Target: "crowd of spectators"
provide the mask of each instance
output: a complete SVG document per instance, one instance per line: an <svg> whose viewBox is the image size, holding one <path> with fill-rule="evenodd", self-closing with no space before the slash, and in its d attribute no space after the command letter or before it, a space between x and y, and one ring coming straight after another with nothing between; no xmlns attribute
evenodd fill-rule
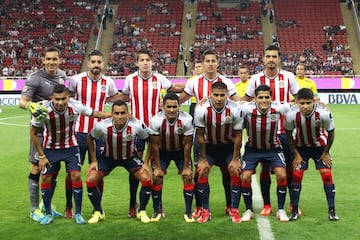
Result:
<svg viewBox="0 0 360 240"><path fill-rule="evenodd" d="M62 50L64 61L65 64L72 65L67 70L69 75L76 74L80 69L86 49L86 46L91 27L93 10L97 5L97 1L91 0L76 1L58 0L52 3L43 1L30 1L26 2L19 0L8 1L0 6L0 62L5 68L5 72L2 68L2 73L6 73L9 76L22 76L27 75L41 67L43 62L39 59L45 46L56 46ZM82 14L74 14L75 11Z"/></svg>

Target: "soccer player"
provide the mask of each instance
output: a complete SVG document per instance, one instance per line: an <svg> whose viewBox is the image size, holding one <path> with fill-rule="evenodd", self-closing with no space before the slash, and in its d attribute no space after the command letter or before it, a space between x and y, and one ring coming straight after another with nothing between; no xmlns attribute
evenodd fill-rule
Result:
<svg viewBox="0 0 360 240"><path fill-rule="evenodd" d="M293 208L290 217L292 221L297 220L299 216L298 210L298 206L301 190L304 171L308 169L308 165L309 157L313 159L316 167L319 171L321 176L328 205L329 220L334 221L340 220L335 211L335 187L332 176L332 158L330 152L331 147L333 143L335 135L335 125L330 111L315 103L314 94L310 88L303 88L298 91L296 98L296 105L286 115L285 120L286 138L292 151L294 159L292 164L293 170L291 187ZM293 131L295 128L296 132L295 139L293 137Z"/></svg>
<svg viewBox="0 0 360 240"><path fill-rule="evenodd" d="M314 99L318 102L319 101L318 92L315 81L314 81L310 79L305 76L306 71L305 70L305 65L301 63L297 65L296 70L296 80L299 86L299 88L307 88L311 89L314 95Z"/></svg>
<svg viewBox="0 0 360 240"><path fill-rule="evenodd" d="M160 109L160 95L161 89L174 92L182 92L184 88L184 84L174 84L163 75L152 71L153 61L153 56L151 52L145 49L142 49L137 52L136 59L136 64L138 67L138 71L127 76L125 80L125 85L120 98L117 98L126 101L130 101L131 105L131 112L133 116L145 123L146 126L149 126L149 121ZM136 197L138 182L135 178L130 181L130 206L128 216L131 217L136 217ZM145 143L140 138L136 142L136 149L141 157L145 147Z"/></svg>
<svg viewBox="0 0 360 240"><path fill-rule="evenodd" d="M241 187L240 172L241 168L240 157L240 150L242 142L242 130L243 122L240 116L239 107L236 103L228 99L228 86L222 82L214 82L211 87L210 98L203 104L196 107L194 123L196 127L198 144L199 144L199 161L197 170L199 175L197 183L197 190L199 194L202 206L201 216L197 220L200 224L209 221L211 217L209 205L209 198L210 190L208 180L210 170L213 165L217 165L222 169L228 169L231 181L229 189L231 193L230 203L231 205L231 220L236 223L242 222L238 210L241 193Z"/></svg>
<svg viewBox="0 0 360 240"><path fill-rule="evenodd" d="M280 49L272 44L265 49L265 53L263 59L264 71L254 75L250 79L250 83L245 95L241 100L250 101L255 97L255 89L260 85L265 84L271 87L270 88L272 93L272 100L283 103L287 103L291 102L291 97L296 95L299 88L293 73L280 69L279 68L281 57ZM270 189L271 181L269 167L268 165L262 163L262 169L260 173L260 183L264 204L263 210L261 211L260 215L267 216L272 213L272 208L270 198ZM287 181L289 185L291 181L291 175L292 169L288 166L291 166L292 155L286 141L284 126L284 117L279 121L278 134L282 146L284 155L287 163Z"/></svg>
<svg viewBox="0 0 360 240"><path fill-rule="evenodd" d="M76 118L81 114L101 118L111 117L109 113L99 112L83 105L79 102L70 98L68 91L64 84L59 84L53 87L53 93L49 102L43 105L47 110L47 115L40 120L34 117L31 122L32 125L30 133L32 142L38 154L39 162L39 168L41 172L42 179L41 186L41 193L45 209L45 216L40 220L40 224L47 225L54 221L51 206L51 201L53 196L52 181L53 175L57 175L60 168L60 162L64 161L66 165L66 171L71 175L73 193L75 201L75 213L74 217L77 224L82 224L86 223L81 214L82 196L81 163L79 156L79 149L75 132L75 126ZM38 132L44 128L44 137L43 144L38 137Z"/></svg>
<svg viewBox="0 0 360 240"><path fill-rule="evenodd" d="M286 112L290 110L290 105L287 103L272 102L272 93L271 88L267 85L259 85L255 90L255 101L241 105L241 114L244 118L244 124L246 127L248 137L242 162L242 190L245 204L247 209L243 215L242 221L250 221L254 216L252 205L252 201L251 178L259 162L265 162L271 166L276 176L277 184L278 210L276 215L279 220L283 222L290 221L284 209L287 183L286 174L286 165L282 149L281 143L277 134L278 128L278 123Z"/></svg>
<svg viewBox="0 0 360 240"><path fill-rule="evenodd" d="M240 81L235 84L235 88L239 96L241 97L245 96L245 93L248 87L250 81L249 80L249 72L248 68L244 66L240 66L238 74L239 74L240 80Z"/></svg>
<svg viewBox="0 0 360 240"><path fill-rule="evenodd" d="M131 119L126 102L120 100L113 102L112 109L112 117L97 123L88 136L88 141L89 153L91 160L87 174L87 178L86 182L89 198L95 210L92 216L87 223L94 224L105 219L105 214L101 205L101 193L98 187L97 183L112 171L115 167L120 166L124 167L130 173L136 177L141 182L142 186L140 193L140 204L138 216L143 223L148 223L150 220L145 211L150 196L151 188L151 170L145 166L137 154L135 148L135 140L136 136L146 140L149 137L147 128L144 123L136 119ZM102 139L104 143L104 150L101 155L97 156L95 139Z"/></svg>
<svg viewBox="0 0 360 240"><path fill-rule="evenodd" d="M155 222L160 221L161 217L160 209L161 191L157 191L158 189L162 189L163 177L167 170L171 161L174 160L179 172L182 176L183 180L183 194L185 202L185 211L184 218L185 222L194 222L192 215L192 206L193 194L195 186L192 180L191 153L192 143L192 137L194 132L194 128L192 124L192 117L188 114L179 110L180 106L178 96L174 93L167 93L163 99L163 110L150 119L150 141L149 145L156 169L160 169L162 172L158 175L154 173L156 177L152 194L154 201L154 214L150 221Z"/></svg>
<svg viewBox="0 0 360 240"><path fill-rule="evenodd" d="M113 99L117 97L118 91L113 80L101 73L104 68L103 55L99 50L93 50L88 56L87 66L89 70L74 76L69 79L69 90L75 99L97 111L104 111L106 101L110 102ZM86 152L88 151L87 140L87 135L97 122L101 120L97 118L80 115L76 123L76 133L79 145L81 162L84 163ZM72 187L70 175L68 175L66 179L66 197L67 199L66 204L65 217L69 218L73 218L72 207ZM104 144L101 141L96 143L96 148L98 154ZM99 186L101 193L103 190L103 182L99 182Z"/></svg>
<svg viewBox="0 0 360 240"><path fill-rule="evenodd" d="M202 63L203 67L203 73L191 81L187 81L183 93L181 93L179 97L180 103L183 103L187 100L192 96L195 96L198 102L210 95L211 87L213 83L218 82L222 82L226 84L228 92L227 96L232 100L237 101L241 98L237 95L234 85L232 81L224 76L218 73L217 70L219 63L216 52L209 50L203 53ZM223 183L226 201L225 213L230 215L231 213L230 181L231 181L229 173L227 166L223 166L223 168L220 168L222 173L223 179ZM199 218L201 214L201 209L198 205L194 210L193 217ZM196 171L194 179L196 184L197 175L197 171ZM193 142L197 141L196 136ZM196 146L197 142L193 144ZM197 193L196 191L195 197Z"/></svg>
<svg viewBox="0 0 360 240"><path fill-rule="evenodd" d="M22 91L19 106L20 108L29 110L34 116L41 117L46 114L46 109L44 110L39 103L44 100L49 100L53 90L53 87L58 84L64 84L66 75L64 71L58 68L62 61L60 50L54 47L49 47L44 50L42 61L44 68L37 71L28 76L24 87ZM40 221L44 216L44 215L39 207L39 185L40 171L38 166L39 158L39 154L30 141L29 161L31 164L30 173L28 177L28 187L31 207L30 218L36 221ZM38 136L41 142L43 138L43 131L39 129ZM54 175L52 179L52 187L54 188L56 184L56 175ZM53 209L54 216L61 216L63 215Z"/></svg>

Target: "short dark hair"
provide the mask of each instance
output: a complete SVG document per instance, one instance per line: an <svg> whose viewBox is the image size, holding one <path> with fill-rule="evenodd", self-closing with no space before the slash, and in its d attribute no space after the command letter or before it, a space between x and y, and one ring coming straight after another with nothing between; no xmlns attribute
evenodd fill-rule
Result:
<svg viewBox="0 0 360 240"><path fill-rule="evenodd" d="M140 54L144 54L148 55L152 60L153 56L153 55L151 51L146 49L141 49L137 52L136 57L136 61L140 60L138 58Z"/></svg>
<svg viewBox="0 0 360 240"><path fill-rule="evenodd" d="M216 82L214 83L213 83L211 87L211 91L213 91L215 89L226 89L227 91L227 85L225 83L221 82Z"/></svg>
<svg viewBox="0 0 360 240"><path fill-rule="evenodd" d="M275 45L270 45L264 50L267 51L277 51L279 56L281 56L281 53L279 47Z"/></svg>
<svg viewBox="0 0 360 240"><path fill-rule="evenodd" d="M258 96L259 91L267 91L271 94L269 95L272 96L272 91L270 87L268 85L262 84L263 85L259 85L255 90L255 96Z"/></svg>
<svg viewBox="0 0 360 240"><path fill-rule="evenodd" d="M297 91L296 100L303 99L312 99L310 100L314 99L314 94L312 90L308 88L301 88L298 92Z"/></svg>
<svg viewBox="0 0 360 240"><path fill-rule="evenodd" d="M217 59L217 53L215 51L211 50L207 50L203 52L202 57L202 61L204 61L206 55L214 55Z"/></svg>
<svg viewBox="0 0 360 240"><path fill-rule="evenodd" d="M103 56L102 52L96 49L92 51L88 54L88 58L89 60L91 56L99 56L103 57Z"/></svg>
<svg viewBox="0 0 360 240"><path fill-rule="evenodd" d="M169 100L176 100L179 105L179 98L177 94L172 92L169 92L164 96L163 101L164 105L166 101Z"/></svg>
<svg viewBox="0 0 360 240"><path fill-rule="evenodd" d="M43 52L43 56L45 56L47 52L57 52L59 57L60 57L61 53L60 49L56 47L47 47L49 48L45 48Z"/></svg>
<svg viewBox="0 0 360 240"><path fill-rule="evenodd" d="M53 94L56 93L69 93L69 91L65 85L63 84L58 84L54 86L52 94L53 92Z"/></svg>
<svg viewBox="0 0 360 240"><path fill-rule="evenodd" d="M128 106L126 102L122 100L118 100L114 102L113 101L112 110L113 112L114 107L117 106L125 106L128 112Z"/></svg>

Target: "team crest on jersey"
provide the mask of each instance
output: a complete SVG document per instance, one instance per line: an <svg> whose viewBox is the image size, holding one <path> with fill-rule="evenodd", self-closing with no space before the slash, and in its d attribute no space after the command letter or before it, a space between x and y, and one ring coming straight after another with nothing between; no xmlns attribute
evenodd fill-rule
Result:
<svg viewBox="0 0 360 240"><path fill-rule="evenodd" d="M69 121L72 122L75 120L75 116L72 114L70 114L69 117Z"/></svg>
<svg viewBox="0 0 360 240"><path fill-rule="evenodd" d="M101 85L101 92L106 92L106 85Z"/></svg>
<svg viewBox="0 0 360 240"><path fill-rule="evenodd" d="M276 114L271 114L271 120L272 122L276 121Z"/></svg>
<svg viewBox="0 0 360 240"><path fill-rule="evenodd" d="M59 84L65 84L65 79L61 77L59 79Z"/></svg>
<svg viewBox="0 0 360 240"><path fill-rule="evenodd" d="M177 130L178 135L179 134L183 134L184 133L184 129L181 127L180 126Z"/></svg>
<svg viewBox="0 0 360 240"><path fill-rule="evenodd" d="M279 82L279 86L280 88L284 88L285 84L283 80L280 80Z"/></svg>
<svg viewBox="0 0 360 240"><path fill-rule="evenodd" d="M132 141L133 137L130 133L129 135L128 135L124 138L126 138L126 141Z"/></svg>
<svg viewBox="0 0 360 240"><path fill-rule="evenodd" d="M226 124L230 124L232 121L232 120L231 116L226 116L225 118L225 122Z"/></svg>
<svg viewBox="0 0 360 240"><path fill-rule="evenodd" d="M157 90L158 86L157 82L152 82L152 86L155 90L156 88Z"/></svg>
<svg viewBox="0 0 360 240"><path fill-rule="evenodd" d="M316 122L314 123L315 127L320 127L321 125L321 120L318 119L314 121Z"/></svg>

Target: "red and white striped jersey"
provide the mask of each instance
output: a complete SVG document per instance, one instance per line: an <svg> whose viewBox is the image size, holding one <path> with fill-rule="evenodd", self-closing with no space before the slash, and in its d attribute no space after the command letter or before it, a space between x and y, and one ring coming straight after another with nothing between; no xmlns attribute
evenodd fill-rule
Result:
<svg viewBox="0 0 360 240"><path fill-rule="evenodd" d="M276 148L281 147L281 144L277 134L278 128L278 124L282 116L290 109L290 105L287 103L282 104L278 102L272 102L269 110L265 113L261 112L258 108L256 102L250 102L245 104L241 105L241 114L244 119L244 124L246 128L248 136L247 146L255 149L264 150L272 149Z"/></svg>
<svg viewBox="0 0 360 240"><path fill-rule="evenodd" d="M140 72L136 72L131 74L126 77L124 86L123 93L130 96L131 102L131 111L134 116L144 122L148 126L151 118L159 111L160 107L160 93L161 89L169 90L172 86L172 82L163 75L162 74L154 73L147 79L143 79L139 73Z"/></svg>
<svg viewBox="0 0 360 240"><path fill-rule="evenodd" d="M334 121L330 112L319 105L315 104L314 107L313 112L307 117L300 112L298 106L293 106L290 111L286 114L285 119L285 129L291 131L296 128L295 142L297 147L322 147L327 145L328 131L334 131L335 127Z"/></svg>
<svg viewBox="0 0 360 240"><path fill-rule="evenodd" d="M291 96L297 94L299 87L294 74L288 71L279 69L278 73L275 77L271 78L266 75L264 71L254 75L250 78L250 82L246 94L250 97L255 97L255 89L260 85L266 85L270 86L272 93L272 100L282 103L289 103L291 100ZM278 134L285 134L284 125L284 117L279 122Z"/></svg>
<svg viewBox="0 0 360 240"><path fill-rule="evenodd" d="M160 149L168 151L181 151L184 147L184 136L192 136L194 132L194 128L192 122L192 117L187 113L180 111L177 119L172 123L168 121L163 110L150 119L150 125L149 130L151 135L155 135L160 136L161 142Z"/></svg>
<svg viewBox="0 0 360 240"><path fill-rule="evenodd" d="M149 137L148 130L144 123L136 119L128 120L122 129L116 129L113 123L113 118L108 118L100 122L96 123L94 128L90 133L92 137L98 139L102 138L104 142L105 146L104 150L102 154L105 156L115 160L123 160L131 158L137 154L135 147L135 139L138 135L141 139L145 139Z"/></svg>
<svg viewBox="0 0 360 240"><path fill-rule="evenodd" d="M43 148L50 149L61 149L73 147L78 145L77 139L75 133L75 125L76 121L80 114L82 115L91 116L93 113L93 109L80 103L80 102L70 98L67 108L61 113L56 111L51 100L43 105L48 109L47 117L39 121L35 118L32 117L31 124L36 127L44 127L44 135Z"/></svg>
<svg viewBox="0 0 360 240"><path fill-rule="evenodd" d="M79 101L83 104L92 108L97 111L104 111L105 102L106 98L116 95L119 92L115 85L114 80L110 78L103 75L99 80L94 80L89 77L87 72L83 72L70 78L69 83L69 90L75 93L74 98ZM89 133L96 123L102 120L98 118L89 117L82 115L78 119L76 123L76 132L85 133Z"/></svg>
<svg viewBox="0 0 360 240"><path fill-rule="evenodd" d="M210 99L203 104L195 108L194 124L196 127L205 128L205 132L206 142L209 144L228 144L233 142L234 138L234 130L241 130L243 127L243 118L240 116L239 105L229 99L222 110L218 111L212 106Z"/></svg>
<svg viewBox="0 0 360 240"><path fill-rule="evenodd" d="M236 92L235 86L231 80L221 75L217 75L217 77L213 79L208 79L203 75L199 75L191 81L187 81L184 90L185 93L191 96L195 96L197 101L201 100L205 97L210 95L212 84L216 82L224 82L227 86L229 97L234 95Z"/></svg>

